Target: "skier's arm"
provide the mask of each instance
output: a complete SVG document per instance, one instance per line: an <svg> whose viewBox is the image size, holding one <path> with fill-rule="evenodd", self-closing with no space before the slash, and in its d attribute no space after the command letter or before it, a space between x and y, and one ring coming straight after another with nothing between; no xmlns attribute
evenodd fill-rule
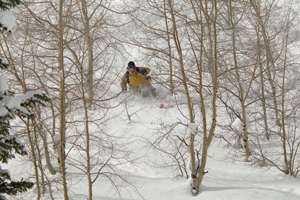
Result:
<svg viewBox="0 0 300 200"><path fill-rule="evenodd" d="M151 72L151 68L147 67L139 67L138 72L144 75L146 75L150 73Z"/></svg>
<svg viewBox="0 0 300 200"><path fill-rule="evenodd" d="M122 91L127 91L127 82L128 84L127 75L127 71L123 76L121 80L120 85L122 89Z"/></svg>

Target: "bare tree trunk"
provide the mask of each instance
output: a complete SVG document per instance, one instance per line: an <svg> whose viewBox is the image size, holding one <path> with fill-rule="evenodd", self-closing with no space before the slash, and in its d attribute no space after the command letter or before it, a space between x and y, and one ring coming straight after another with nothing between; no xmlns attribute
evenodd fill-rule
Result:
<svg viewBox="0 0 300 200"><path fill-rule="evenodd" d="M205 171L208 153L208 150L212 141L216 126L217 109L216 105L218 88L218 53L217 44L218 40L217 35L217 15L218 11L217 4L217 0L212 1L212 16L206 15L206 20L208 23L208 27L209 33L208 35L210 43L210 57L209 59L211 64L211 68L212 90L211 97L212 95L211 104L212 108L211 119L211 126L208 130L207 127L203 127L203 143L201 161L199 168L197 171L197 179L195 185L192 185L192 194L197 195L199 191L199 188L202 183L204 176L207 172ZM200 104L201 102L201 111L202 117L203 125L207 125L206 121L207 119L205 109L205 104L204 99L201 95ZM203 92L203 84L204 83L200 82L199 86L200 88L200 94L204 93ZM202 9L205 13L209 13L205 9L202 3L200 3ZM201 82L202 80L202 75L201 76ZM211 26L213 30L211 31ZM202 71L201 69L201 75ZM207 9L207 4L206 7Z"/></svg>
<svg viewBox="0 0 300 200"><path fill-rule="evenodd" d="M85 121L85 125L86 143L86 150L85 148L86 156L86 173L88 181L88 199L91 200L93 199L93 186L91 170L92 166L91 168L90 152L90 148L89 125L88 105L88 104L83 94L83 101Z"/></svg>
<svg viewBox="0 0 300 200"><path fill-rule="evenodd" d="M170 31L169 29L167 13L166 2L166 0L164 0L164 11L165 23L167 35L168 51L170 56L169 57L169 66L170 82L170 91L172 96L174 93L173 76L173 70L172 55L171 57L172 53L171 43L171 40L169 32Z"/></svg>
<svg viewBox="0 0 300 200"><path fill-rule="evenodd" d="M246 97L240 76L239 67L237 56L236 47L236 32L235 34L236 28L236 23L233 18L234 14L233 14L231 1L229 1L228 10L229 8L228 18L229 16L229 21L231 25L232 33L232 38L231 36L232 42L232 50L234 66L236 79L237 81L239 93L238 95L240 103L242 114L242 118L241 120L243 124L243 136L242 134L243 142L243 147L245 151L245 159L247 162L250 161L251 151L250 153L249 143L249 139L247 127L247 118L245 100L246 102Z"/></svg>
<svg viewBox="0 0 300 200"><path fill-rule="evenodd" d="M86 2L85 0L81 0L83 17L84 21L85 31L84 35L86 42L88 54L87 71L86 77L87 81L87 91L88 97L87 102L91 105L93 101L94 94L93 89L94 78L93 77L94 70L93 69L93 41L90 35L90 21L88 16L88 12Z"/></svg>
<svg viewBox="0 0 300 200"><path fill-rule="evenodd" d="M262 49L261 51L260 36L260 32L258 29L257 34L257 48L258 52L257 57L257 62L259 66L260 74L259 73L260 78L261 92L261 99L263 111L263 116L267 116L267 105L265 91L264 71L263 67L263 63L261 57ZM269 118L265 117L264 118L265 133L267 140L270 140L271 138L271 136L268 123L268 119Z"/></svg>
<svg viewBox="0 0 300 200"><path fill-rule="evenodd" d="M177 52L179 56L179 62L182 80L182 83L184 87L184 90L187 101L189 117L189 122L191 123L195 123L193 107L191 99L188 88L187 78L185 72L183 61L183 58L181 46L177 29L175 15L173 9L173 5L172 0L168 0L168 5L170 9L171 19L172 17L173 30L172 34L176 47ZM197 183L197 172L196 159L194 151L194 146L195 134L191 130L190 135L190 139L189 146L190 156L191 164L190 162L191 170L191 179L192 177L191 185L193 189Z"/></svg>
<svg viewBox="0 0 300 200"><path fill-rule="evenodd" d="M282 97L281 101L281 118L279 115L280 107L279 109L279 104L277 100L277 91L274 80L273 79L274 75L276 72L276 66L274 57L272 53L270 42L270 37L269 39L268 34L262 18L261 16L260 7L260 2L256 2L256 0L250 0L251 5L255 11L256 16L258 21L258 24L261 29L260 31L261 31L264 43L265 50L267 59L266 73L272 90L272 98L274 102L274 106L273 109L275 113L276 123L279 128L279 133L282 138L283 151L284 157L284 161L286 168L284 173L289 174L289 158L287 151L286 132L285 128L284 101L285 101L284 96L286 95L282 94L281 97ZM285 80L283 78L283 83L282 88L284 88L284 82ZM286 68L285 70L284 68L284 74L285 72ZM288 37L287 34L286 37Z"/></svg>
<svg viewBox="0 0 300 200"><path fill-rule="evenodd" d="M276 95L277 94L275 84L272 77L272 70L271 70L273 67L273 73L275 69L275 62L272 53L269 40L265 26L261 16L259 2L256 2L256 0L250 0L250 3L253 8L255 11L259 26L261 27L261 32L263 37L264 43L267 59L267 63L266 70L268 78L268 80L271 86L272 92L272 96L274 103L274 110L276 118L276 123L278 126L282 126L281 125L279 114L278 104L277 100Z"/></svg>
<svg viewBox="0 0 300 200"><path fill-rule="evenodd" d="M56 170L54 168L51 162L50 156L49 154L49 150L47 138L45 134L43 133L42 132L42 126L41 128L38 132L43 142L43 146L45 157L47 167L51 175L55 175L56 174Z"/></svg>
<svg viewBox="0 0 300 200"><path fill-rule="evenodd" d="M93 43L92 39L90 35L90 29L88 13L86 2L85 0L81 0L83 17L84 21L85 31L85 38L87 46L88 56L88 71L86 77L87 75L87 95L88 97L86 98L85 88L83 84L81 86L82 94L82 98L84 113L85 125L86 145L85 149L86 157L86 172L88 184L88 199L91 200L93 199L93 186L91 170L92 169L90 157L90 141L89 122L89 118L88 109L91 105L93 101L93 95L94 97L93 89L94 91L93 84L93 72L94 74L93 65ZM84 65L80 65L81 67L81 76L82 82L84 79L84 71L85 73Z"/></svg>
<svg viewBox="0 0 300 200"><path fill-rule="evenodd" d="M177 29L175 16L174 14L172 0L168 0L169 8L170 6L170 11L172 18L173 28L173 32L172 32L177 52L179 56L178 61L179 61L180 69L182 77L182 82L184 87L185 95L186 95L188 108L189 114L190 123L194 123L194 117L193 108L189 92L188 87L187 78L185 74L185 70L184 67L182 50L180 42L180 40Z"/></svg>
<svg viewBox="0 0 300 200"><path fill-rule="evenodd" d="M32 123L35 129L35 132L37 132L39 136L42 140L44 153L46 164L48 170L51 175L55 175L56 173L56 171L53 166L51 162L49 149L48 144L47 137L43 130L44 130L42 122L40 122L42 116L41 115L41 111L39 107L35 107L36 112L37 114L37 118L32 120Z"/></svg>
<svg viewBox="0 0 300 200"><path fill-rule="evenodd" d="M37 160L37 156L36 151L34 145L34 143L37 141L33 141L33 138L31 137L29 125L29 121L30 121L28 117L27 116L26 126L27 130L27 134L29 142L32 155L32 163L34 168L36 183L35 183L36 185L37 199L40 199L41 197L41 185L39 179L38 167Z"/></svg>
<svg viewBox="0 0 300 200"><path fill-rule="evenodd" d="M281 86L283 90L281 97L281 112L285 114L281 115L282 135L282 141L284 156L285 170L285 174L288 174L293 175L293 169L292 169L294 165L292 163L293 160L291 155L293 155L294 148L294 144L289 147L290 149L290 153L288 150L288 130L286 130L286 112L286 104L285 106L286 100L286 80L288 80L287 69L288 69L287 62L287 56L288 50L287 46L288 46L289 33L288 28L290 27L285 27L287 28L285 36L284 53L283 72L283 76ZM290 13L288 13L287 19L287 23L289 23L290 19Z"/></svg>
<svg viewBox="0 0 300 200"><path fill-rule="evenodd" d="M202 56L200 56L198 64L196 61L198 67L199 81L199 85L197 86L197 90L200 96L200 103L199 101L202 117L202 131L203 137L202 150L201 161L199 158L199 150L196 150L195 145L197 132L190 131L189 142L190 159L191 181L191 189L192 195L197 195L204 176L208 172L205 172L206 164L207 160L208 150L212 140L216 126L216 104L218 87L217 82L218 76L217 41L217 29L216 25L217 15L217 3L218 2L214 1L213 6L213 11L216 14L211 17L207 16L208 30L209 30L208 37L210 47L209 52L208 65L210 70L212 82L212 90L211 94L212 98L209 104L212 108L211 122L211 126L208 130L207 125L207 118L205 108L205 100L203 96L204 88L202 76ZM173 5L171 0L168 0L168 5L170 8L170 12L173 25L173 33L172 37L174 40L178 56L178 60L180 68L181 75L181 79L184 89L185 94L187 101L189 117L189 123L195 123L195 117L193 104L192 99L190 95L189 88L190 87L188 79L186 75L186 70L184 66L183 57L183 52L181 46L181 42L176 24L175 13L173 9ZM191 3L194 7L195 16L199 15L195 8L195 5L192 0ZM199 41L200 49L204 48L202 41ZM207 13L209 12L205 11L201 1L202 6L200 10ZM198 19L199 26L203 27L200 19ZM201 35L203 38L203 29L201 29ZM200 5L197 3L198 7Z"/></svg>
<svg viewBox="0 0 300 200"><path fill-rule="evenodd" d="M35 144L37 151L37 162L38 168L40 171L40 186L42 189L42 193L45 194L46 188L45 189L46 184L45 183L45 179L44 174L45 174L42 161L43 159L40 149L40 145L38 141L39 141L38 134L37 135L38 129L37 125L36 127L33 121L35 120L32 120L33 131Z"/></svg>
<svg viewBox="0 0 300 200"><path fill-rule="evenodd" d="M60 103L60 124L59 135L60 133L59 147L58 152L59 150L59 158L58 156L60 167L60 171L62 175L62 181L64 196L64 200L68 200L68 192L66 174L65 154L66 134L66 105L65 94L66 96L65 89L65 79L64 60L64 55L63 50L64 52L63 31L63 6L64 0L60 0L59 2L58 17L58 63L60 71Z"/></svg>
<svg viewBox="0 0 300 200"><path fill-rule="evenodd" d="M82 88L83 94L83 98L85 122L86 142L86 149L87 163L86 170L88 180L89 200L92 200L92 190L91 169L90 156L89 131L89 126L88 105L92 104L94 94L93 93L93 44L92 40L90 36L90 31L89 20L86 2L85 0L81 0L82 6L82 12L84 17L85 23L84 22L85 28L85 38L88 50L88 69L87 78L88 98L86 101L85 95L84 88ZM82 80L84 80L84 78L82 75Z"/></svg>

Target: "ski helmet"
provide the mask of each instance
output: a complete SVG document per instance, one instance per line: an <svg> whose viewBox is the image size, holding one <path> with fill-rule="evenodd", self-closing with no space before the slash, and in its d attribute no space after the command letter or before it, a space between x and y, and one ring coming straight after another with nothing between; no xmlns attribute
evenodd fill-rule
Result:
<svg viewBox="0 0 300 200"><path fill-rule="evenodd" d="M131 60L128 64L127 68L130 72L131 71L135 70L136 67L134 62L132 61Z"/></svg>

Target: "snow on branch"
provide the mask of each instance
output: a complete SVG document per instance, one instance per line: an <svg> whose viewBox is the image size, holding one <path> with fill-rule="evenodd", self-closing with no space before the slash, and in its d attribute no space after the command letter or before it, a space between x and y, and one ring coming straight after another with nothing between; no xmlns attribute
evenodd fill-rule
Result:
<svg viewBox="0 0 300 200"><path fill-rule="evenodd" d="M23 95L13 96L8 96L1 94L0 95L0 100L1 98L0 105L0 117L2 116L3 117L9 113L7 112L17 112L15 113L22 117L27 116L31 116L34 114L28 109L33 105L37 104L45 105L44 101L45 102L51 100L40 90L35 90L37 91L32 91L28 92ZM3 89L2 85L0 80L0 89Z"/></svg>
<svg viewBox="0 0 300 200"><path fill-rule="evenodd" d="M195 134L198 132L198 125L194 123L188 123L188 127L194 135Z"/></svg>
<svg viewBox="0 0 300 200"><path fill-rule="evenodd" d="M0 32L4 33L5 32L11 31L12 29L15 25L15 17L10 11L6 10L2 11L0 11Z"/></svg>
<svg viewBox="0 0 300 200"><path fill-rule="evenodd" d="M244 132L243 131L243 126L244 126L242 121L238 118L236 118L232 124L232 126L231 124L232 128L240 133Z"/></svg>

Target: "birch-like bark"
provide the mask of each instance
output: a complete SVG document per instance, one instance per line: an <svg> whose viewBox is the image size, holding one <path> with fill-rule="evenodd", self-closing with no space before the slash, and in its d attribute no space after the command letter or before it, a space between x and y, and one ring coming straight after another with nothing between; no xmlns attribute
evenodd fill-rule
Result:
<svg viewBox="0 0 300 200"><path fill-rule="evenodd" d="M240 103L242 114L242 118L241 120L243 124L243 130L242 134L243 142L243 147L245 151L245 159L247 162L250 161L251 151L250 153L249 140L249 136L247 128L247 124L246 103L246 97L242 83L241 76L240 78L239 66L237 57L236 44L236 23L233 18L233 14L231 1L229 1L229 3L228 7L229 11L228 16L232 31L232 38L231 36L232 42L232 50L234 65L236 80L238 85L239 95L238 95Z"/></svg>
<svg viewBox="0 0 300 200"><path fill-rule="evenodd" d="M86 85L88 98L87 101L90 106L91 105L93 101L94 95L94 91L93 86L94 80L93 73L94 75L93 62L93 41L90 35L90 29L91 31L90 25L90 21L89 19L87 6L85 0L81 0L82 7L82 11L84 22L85 30L84 37L86 42L87 48L87 53L88 57L87 61L87 72L86 77L87 83L86 81L87 87Z"/></svg>
<svg viewBox="0 0 300 200"><path fill-rule="evenodd" d="M171 40L171 38L169 32L170 32L168 22L167 12L167 8L166 1L164 1L164 13L165 23L167 35L167 37L168 51L169 55L172 55ZM170 80L169 82L170 86L170 90L172 96L174 93L173 76L173 68L172 57L173 56L169 56L169 70Z"/></svg>
<svg viewBox="0 0 300 200"><path fill-rule="evenodd" d="M66 200L68 200L68 190L67 185L66 170L65 155L66 133L66 114L65 85L65 81L64 58L64 52L63 31L63 26L64 28L63 19L63 8L64 0L60 0L59 2L58 17L58 63L60 71L60 91L59 89L60 97L60 125L59 134L60 136L58 149L59 155L58 157L59 161L60 170L62 177L62 182L64 198Z"/></svg>
<svg viewBox="0 0 300 200"><path fill-rule="evenodd" d="M272 54L269 37L268 36L267 31L260 13L260 6L258 2L255 1L257 0L250 0L250 3L254 10L258 21L258 24L261 29L260 31L261 31L263 37L267 60L265 61L267 62L266 71L268 78L269 83L271 87L272 93L272 97L274 104L274 109L276 121L276 123L280 128L281 126L281 124L279 114L279 109L276 95L277 93L275 84L273 79L272 70L273 68L275 71L275 62Z"/></svg>
<svg viewBox="0 0 300 200"><path fill-rule="evenodd" d="M93 199L93 184L91 174L91 167L90 152L89 121L88 107L92 104L94 95L93 92L93 43L89 33L90 33L89 19L88 14L86 2L85 0L81 0L83 17L84 19L85 31L85 39L88 46L88 65L87 84L87 88L88 98L86 98L84 85L82 85L82 89L83 93L82 97L84 112L85 124L86 146L85 152L86 154L86 172L88 184L88 199L91 200ZM82 67L81 72L81 79L84 80L84 70ZM80 65L83 67L85 66Z"/></svg>
<svg viewBox="0 0 300 200"><path fill-rule="evenodd" d="M289 174L289 158L287 147L286 135L286 131L284 126L285 122L284 114L281 114L281 118L279 115L280 107L281 106L281 113L284 113L284 103L285 99L284 94L281 95L282 99L281 100L282 104L280 106L279 104L277 100L277 91L274 80L274 75L275 71L276 65L274 57L272 53L270 42L266 28L261 15L260 7L260 3L255 0L250 0L250 3L254 10L257 18L258 24L261 30L260 31L262 34L267 59L266 62L267 62L266 71L265 69L268 79L269 83L271 87L272 92L271 92L274 105L273 109L275 114L276 122L277 126L279 127L279 131L278 131L281 135L283 141L282 142L284 154L284 161L286 169L285 170L285 174ZM284 82L285 80L283 78L283 83L282 88L284 88ZM286 69L285 67L284 72L284 74ZM288 37L288 35L285 36Z"/></svg>
<svg viewBox="0 0 300 200"><path fill-rule="evenodd" d="M207 3L204 7L203 2L199 4L202 11L206 13L206 20L208 23L208 32L210 51L209 65L211 69L210 74L211 74L212 84L211 103L210 103L212 111L211 114L211 125L208 129L207 125L207 118L205 108L205 102L203 96L203 89L202 66L199 74L201 78L199 83L200 93L199 91L200 97L200 105L202 117L203 125L203 145L202 149L201 162L199 167L197 171L197 179L196 183L192 188L192 194L195 195L199 193L199 188L202 183L204 176L207 172L205 171L207 162L208 150L212 142L216 126L217 110L216 103L217 99L218 85L218 56L217 43L218 39L217 34L217 12L218 14L217 0L213 0L213 6L212 10L213 14L211 16L207 15L208 11L207 10ZM203 44L201 44L203 49Z"/></svg>
<svg viewBox="0 0 300 200"><path fill-rule="evenodd" d="M212 12L208 12L208 1L204 1L198 2L190 0L191 4L193 8L196 18L197 23L200 28L201 32L199 33L200 37L199 43L200 47L200 54L198 59L196 59L197 55L194 51L195 58L197 61L199 81L198 86L199 96L200 101L199 101L201 113L202 123L202 130L201 130L203 141L202 143L201 160L197 152L197 157L195 156L194 143L194 135L190 142L191 154L192 165L191 170L191 189L192 195L197 195L205 174L208 172L205 170L207 161L208 151L212 141L216 126L216 105L218 86L217 82L218 78L217 39L217 32L216 25L217 15L213 13L217 13L217 5L215 0L212 5ZM206 50L208 57L208 64L210 71L212 85L211 100L209 104L212 111L211 114L211 126L208 128L207 123L208 117L207 119L206 107L207 103L206 102L203 94L205 93L203 78L203 55L204 47L203 43L204 35L205 30L207 30L208 44L208 49ZM205 20L201 19L205 15ZM194 164L198 162L199 163L197 166ZM204 26L203 24L204 20L206 23ZM192 42L191 45L195 45Z"/></svg>
<svg viewBox="0 0 300 200"><path fill-rule="evenodd" d="M32 156L32 162L34 170L36 183L35 182L37 189L36 188L37 195L37 199L40 199L41 197L41 193L40 189L41 185L39 179L38 167L37 160L37 156L36 150L34 146L34 142L35 143L31 135L30 127L29 123L30 119L27 117L26 125L27 133L28 138L31 152Z"/></svg>
<svg viewBox="0 0 300 200"><path fill-rule="evenodd" d="M207 125L207 120L205 108L205 103L203 95L204 89L203 81L202 76L202 57L201 55L198 64L199 82L198 89L200 96L200 105L202 117L203 127L202 134L203 132L203 140L201 160L199 158L198 151L195 150L195 140L197 133L191 132L189 139L190 162L191 174L191 189L192 195L197 195L199 191L199 188L203 180L204 176L207 172L205 172L206 165L208 152L209 147L212 141L216 125L216 104L218 87L217 83L218 75L217 45L217 34L216 23L217 15L213 15L214 18L207 17L207 21L211 27L207 29L209 30L208 38L210 46L209 57L209 65L211 74L212 82L212 97L210 105L212 105L211 126L208 130ZM188 109L189 115L189 123L195 123L195 117L193 104L191 98L189 91L189 85L185 70L183 59L183 52L181 46L180 39L177 28L176 24L175 13L173 9L173 5L171 0L168 0L168 5L170 9L170 12L173 25L173 33L172 37L175 43L180 69L182 82L187 100ZM201 10L207 14L208 12L203 10L205 6L202 6L203 2L195 2L191 0L191 3L194 7L194 11L196 16L199 14L195 6L200 4L202 5ZM203 37L203 28L201 20L198 17L197 21L202 28L201 36ZM214 9L213 11L217 13L217 3L218 2L214 1ZM202 50L204 47L202 41L198 41Z"/></svg>
<svg viewBox="0 0 300 200"><path fill-rule="evenodd" d="M185 72L183 61L183 57L182 53L181 44L179 39L175 16L173 9L173 4L172 0L168 0L168 5L170 9L170 11L173 27L172 34L175 44L177 52L179 56L179 61L180 69L182 80L182 82L184 89L187 101L188 110L189 116L189 122L191 123L195 123L193 107L190 96L188 88L187 78ZM194 151L194 145L195 133L191 132L190 134L189 149L190 154L190 158L191 164L190 162L191 170L191 180L192 189L197 183L197 174L196 159Z"/></svg>
<svg viewBox="0 0 300 200"><path fill-rule="evenodd" d="M263 64L261 56L262 52L260 41L260 32L261 31L257 30L257 52L258 50L257 57L257 62L259 66L260 74L259 73L260 78L261 94L261 99L263 111L263 116L267 116L267 106L265 90L265 86L264 73ZM268 118L266 117L264 117L264 125L265 133L267 140L270 140L271 138L271 136L268 123Z"/></svg>

